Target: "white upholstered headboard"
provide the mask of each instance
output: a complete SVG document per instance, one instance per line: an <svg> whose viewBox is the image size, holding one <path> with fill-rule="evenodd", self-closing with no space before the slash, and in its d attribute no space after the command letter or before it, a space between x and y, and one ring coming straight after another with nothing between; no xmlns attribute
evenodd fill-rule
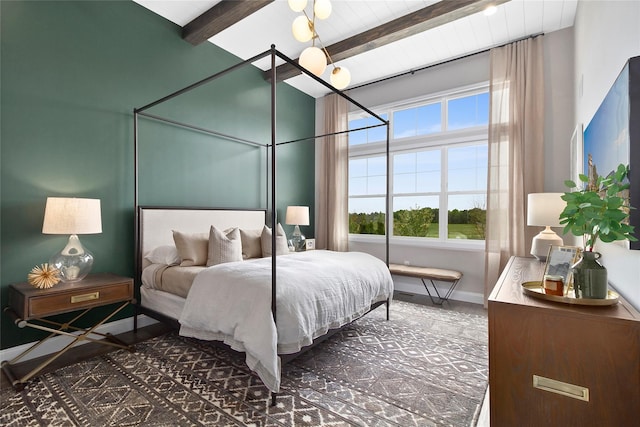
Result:
<svg viewBox="0 0 640 427"><path fill-rule="evenodd" d="M174 244L172 231L175 230L187 233L208 233L211 225L223 230L232 227L237 227L247 229L262 229L265 224L266 210L213 209L166 208L146 207L140 207L139 214L139 220L140 258L154 248L163 245L170 245Z"/></svg>

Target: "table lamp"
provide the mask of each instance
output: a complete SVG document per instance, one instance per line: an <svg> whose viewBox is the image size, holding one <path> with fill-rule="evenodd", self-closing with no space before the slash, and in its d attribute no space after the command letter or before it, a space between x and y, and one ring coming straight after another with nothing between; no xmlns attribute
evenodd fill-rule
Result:
<svg viewBox="0 0 640 427"><path fill-rule="evenodd" d="M300 225L309 226L309 207L305 206L288 206L287 208L285 221L287 225L295 225L292 237L292 242L296 252L303 251L305 248L305 236L301 234Z"/></svg>
<svg viewBox="0 0 640 427"><path fill-rule="evenodd" d="M50 258L49 264L60 270L61 280L65 282L74 282L82 280L90 271L93 263L93 256L81 243L77 235L102 233L100 199L47 197L42 232L44 234L69 234L70 236L66 246Z"/></svg>
<svg viewBox="0 0 640 427"><path fill-rule="evenodd" d="M530 254L539 260L545 262L551 246L563 246L563 239L554 232L550 227L561 227L560 222L560 215L566 205L565 201L561 199L562 193L532 193L528 195L527 221L527 225L532 226L542 226L546 228L533 238Z"/></svg>

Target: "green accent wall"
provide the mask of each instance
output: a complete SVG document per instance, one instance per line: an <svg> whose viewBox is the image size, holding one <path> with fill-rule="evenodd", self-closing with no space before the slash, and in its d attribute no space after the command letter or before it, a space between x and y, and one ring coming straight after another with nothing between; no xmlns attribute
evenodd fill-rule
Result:
<svg viewBox="0 0 640 427"><path fill-rule="evenodd" d="M207 42L195 47L181 39L181 28L130 1L0 1L1 34L0 249L1 306L6 306L8 284L25 281L28 272L63 247L68 237L41 234L45 203L48 196L101 198L103 234L79 236L95 256L93 272L109 272L132 277L134 273L134 165L133 108L139 108L239 62L236 57ZM265 206L266 162L264 150L143 118L139 120L140 175L139 198L141 204L253 208ZM147 111L228 134L260 142L270 142L270 87L256 67L245 67L216 82ZM288 204L314 205L314 149L312 140L283 146L278 151L278 215L281 219ZM283 83L277 85L277 141L288 141L314 134L315 99ZM15 327L7 315L2 313L0 346L4 349L43 337L39 332ZM88 323L104 316L105 309L89 316ZM311 237L313 224L304 230ZM131 309L118 318L131 316Z"/></svg>

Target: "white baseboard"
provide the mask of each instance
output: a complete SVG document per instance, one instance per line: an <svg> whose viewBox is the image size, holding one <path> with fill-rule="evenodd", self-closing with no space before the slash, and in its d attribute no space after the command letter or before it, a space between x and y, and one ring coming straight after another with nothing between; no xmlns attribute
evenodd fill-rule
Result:
<svg viewBox="0 0 640 427"><path fill-rule="evenodd" d="M54 353L58 351L71 342L72 338L67 336L56 336L48 340L28 354L23 357L19 362ZM96 329L96 331L105 334L109 333L115 335L133 330L133 316L123 319L107 323ZM2 350L0 350L0 362L7 360L10 361L35 344L35 342L25 344ZM145 315L138 315L138 328L157 323L157 321ZM82 340L78 345L84 344L91 341Z"/></svg>
<svg viewBox="0 0 640 427"><path fill-rule="evenodd" d="M394 276L393 278L395 291L406 292L413 294L429 296L424 286L421 281L417 279L405 278L401 276ZM451 300L467 302L481 305L484 304L484 296L480 293L462 291L454 289L450 297ZM438 286L438 292L443 296L445 295L448 289L449 285L445 286ZM435 297L433 289L429 288L433 297ZM431 288L431 283L428 282L428 283Z"/></svg>

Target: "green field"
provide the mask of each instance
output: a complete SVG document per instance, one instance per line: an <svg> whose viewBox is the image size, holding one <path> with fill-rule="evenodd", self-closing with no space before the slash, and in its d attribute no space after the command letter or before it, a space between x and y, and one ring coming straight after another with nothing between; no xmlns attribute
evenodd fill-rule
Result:
<svg viewBox="0 0 640 427"><path fill-rule="evenodd" d="M449 224L448 237L450 239L465 239L484 240L484 235L478 232L477 227L473 224ZM432 224L426 237L438 238L438 224Z"/></svg>
<svg viewBox="0 0 640 427"><path fill-rule="evenodd" d="M438 223L433 220L439 216L437 210L426 208L420 209L402 210L394 212L394 219L393 236L438 238ZM486 211L479 209L473 209L468 211L449 210L448 239L484 240L485 234ZM366 214L360 213L351 213L349 219L349 232L355 234L364 234L385 235L385 214L380 212Z"/></svg>
<svg viewBox="0 0 640 427"><path fill-rule="evenodd" d="M449 224L448 237L450 239L462 238L478 240L484 240L485 236L477 228L475 224Z"/></svg>

